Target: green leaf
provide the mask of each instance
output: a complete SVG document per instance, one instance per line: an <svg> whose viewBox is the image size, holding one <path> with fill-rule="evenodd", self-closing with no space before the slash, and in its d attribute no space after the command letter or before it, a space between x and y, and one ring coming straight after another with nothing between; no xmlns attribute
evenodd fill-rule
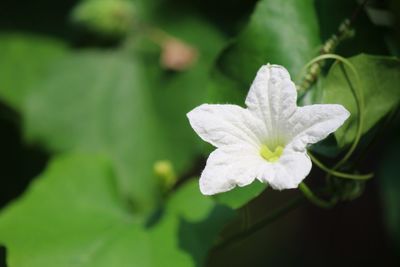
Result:
<svg viewBox="0 0 400 267"><path fill-rule="evenodd" d="M262 0L257 5L252 15L248 24L238 37L236 41L225 49L219 60L218 65L222 72L228 76L246 85L250 84L260 66L267 63L284 65L292 75L298 74L303 66L318 52L318 45L320 45L318 24L312 0L297 1L299 0L275 1Z"/></svg>
<svg viewBox="0 0 400 267"><path fill-rule="evenodd" d="M157 193L157 182L153 172L153 164L158 160L162 160L174 156L168 154L168 145L158 124L157 117L152 105L152 99L151 90L148 85L143 67L137 61L128 59L121 54L114 53L88 52L83 52L72 55L54 66L54 71L39 85L40 89L32 91L28 98L25 116L25 129L28 140L42 143L52 151L61 152L73 150L103 152L111 156L117 173L119 189L129 198L138 210L150 210L155 204Z"/></svg>
<svg viewBox="0 0 400 267"><path fill-rule="evenodd" d="M170 160L179 176L192 167L193 161L200 153L202 141L198 138L190 127L185 114L197 105L205 102L207 91L202 87L208 78L208 70L223 40L211 26L193 18L182 26L174 28L177 37L185 38L199 50L199 59L191 69L180 73L172 73L163 70L159 64L159 52L150 46L143 47L141 42L134 42L132 51L107 52L103 51L89 51L72 54L66 59L59 62L43 82L37 86L41 89L34 90L29 95L25 115L25 128L27 138L31 141L40 142L52 151L61 152L72 150L89 151L101 151L110 155L116 167L120 189L139 212L152 210L160 193L158 182L152 169L157 160ZM208 36L212 46L188 30L194 25L203 32L202 37Z"/></svg>
<svg viewBox="0 0 400 267"><path fill-rule="evenodd" d="M265 190L267 186L266 184L256 181L251 184L245 187L238 187L228 192L216 195L215 198L217 202L228 206L234 209L240 208L259 195Z"/></svg>
<svg viewBox="0 0 400 267"><path fill-rule="evenodd" d="M0 37L0 71L1 75L0 84L0 98L12 107L19 110L24 102L26 93L33 86L45 76L52 64L66 54L66 50L64 44L54 39L35 36L16 34L2 34Z"/></svg>
<svg viewBox="0 0 400 267"><path fill-rule="evenodd" d="M400 60L393 58L360 54L349 59L356 69L360 78L360 90L362 91L364 102L364 118L362 133L366 133L370 129L382 118L399 104L400 99L400 95L398 91L398 84L400 84ZM340 148L350 143L354 140L356 132L358 116L356 102L346 77L349 77L352 87L357 86L354 75L348 67L343 67L345 71L337 64L332 67L322 85L323 91L322 102L340 104L344 105L350 112L351 116L340 129L334 133Z"/></svg>
<svg viewBox="0 0 400 267"><path fill-rule="evenodd" d="M36 37L29 38L12 36L0 43L5 60L0 63L0 70L7 75L0 82L0 96L20 109L25 117L26 135L30 141L39 142L52 151L61 152L70 150L101 151L111 154L117 168L120 187L138 209L150 209L157 200L158 183L153 174L153 164L158 160L171 160L178 174L186 172L191 166L193 160L202 148L200 139L195 135L187 121L185 114L191 109L205 101L207 93L202 86L208 78L208 71L217 52L221 47L223 39L213 27L191 16L181 23L176 19L165 27L175 35L187 41L199 50L199 60L191 69L181 73L168 73L160 68L158 51L150 55L138 56L135 50L132 60L127 59L127 55L107 52L77 53L61 59L58 55L61 45ZM25 94L29 94L27 105L25 107ZM192 34L195 27L201 35Z"/></svg>
<svg viewBox="0 0 400 267"><path fill-rule="evenodd" d="M187 182L169 199L157 220L149 226L129 212L119 197L115 185L115 175L111 163L104 157L91 154L72 154L55 159L44 174L35 181L23 198L14 203L0 214L0 243L6 245L8 266L19 267L51 266L56 265L60 267L67 266L137 266L146 267L179 266L186 267L203 265L207 251L221 228L232 216L233 212L225 207L215 205L213 201L200 194L196 181Z"/></svg>

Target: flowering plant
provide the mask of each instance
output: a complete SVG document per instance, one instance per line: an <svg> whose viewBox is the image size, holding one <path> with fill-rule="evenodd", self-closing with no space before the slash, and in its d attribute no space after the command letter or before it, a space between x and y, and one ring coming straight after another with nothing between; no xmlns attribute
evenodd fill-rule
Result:
<svg viewBox="0 0 400 267"><path fill-rule="evenodd" d="M314 264L327 266L400 266L395 257L400 244L399 121L400 47L398 43L398 8L394 1L277 0L221 0L215 1L145 0L117 0L37 1L3 0L0 9L0 267L126 267L307 266Z"/></svg>

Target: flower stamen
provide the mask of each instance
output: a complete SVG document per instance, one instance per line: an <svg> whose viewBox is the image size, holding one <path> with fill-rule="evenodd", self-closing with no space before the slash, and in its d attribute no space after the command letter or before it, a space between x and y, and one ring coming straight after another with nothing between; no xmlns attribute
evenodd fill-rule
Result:
<svg viewBox="0 0 400 267"><path fill-rule="evenodd" d="M278 161L283 152L284 148L282 146L278 145L273 151L269 149L270 148L266 145L262 145L260 151L261 156L266 160L270 162L274 162Z"/></svg>

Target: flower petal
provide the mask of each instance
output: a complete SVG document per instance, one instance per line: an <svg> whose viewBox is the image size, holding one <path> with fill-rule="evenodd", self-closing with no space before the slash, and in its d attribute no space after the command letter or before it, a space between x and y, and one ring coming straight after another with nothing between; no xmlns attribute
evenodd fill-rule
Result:
<svg viewBox="0 0 400 267"><path fill-rule="evenodd" d="M252 84L245 102L249 110L264 122L268 131L268 138L278 138L281 134L280 125L284 122L295 112L296 108L297 91L295 85L291 80L288 72L284 67L277 65L269 65L269 64L261 67L258 72L255 79Z"/></svg>
<svg viewBox="0 0 400 267"><path fill-rule="evenodd" d="M295 151L287 147L279 160L279 161L269 165L273 168L272 172L270 169L262 174L259 179L267 183L274 189L280 190L297 188L299 184L309 173L311 169L312 165L311 161L305 150L304 152Z"/></svg>
<svg viewBox="0 0 400 267"><path fill-rule="evenodd" d="M265 135L265 128L262 122L257 118L251 114L248 110L236 105L217 105L203 104L187 114L192 127L201 138L206 141L217 147L235 144L245 144L259 147L261 136Z"/></svg>
<svg viewBox="0 0 400 267"><path fill-rule="evenodd" d="M224 146L226 147L219 148L210 154L205 168L200 177L200 190L205 195L211 195L231 190L237 185L242 187L251 183L255 180L259 166L263 164L263 161L259 155L259 153L256 149L246 146Z"/></svg>
<svg viewBox="0 0 400 267"><path fill-rule="evenodd" d="M319 104L317 105L311 105L297 108L297 110L290 119L287 126L287 131L291 136L288 138L292 139L290 146L294 149L303 152L308 144L313 144L327 137L331 133L337 130L351 114L341 105L333 104Z"/></svg>

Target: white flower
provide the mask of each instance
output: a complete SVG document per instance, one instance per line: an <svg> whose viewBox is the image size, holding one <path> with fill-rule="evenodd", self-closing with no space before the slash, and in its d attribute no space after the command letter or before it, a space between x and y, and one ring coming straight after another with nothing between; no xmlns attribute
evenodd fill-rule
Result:
<svg viewBox="0 0 400 267"><path fill-rule="evenodd" d="M296 106L297 94L296 89L286 69L281 66L268 64L260 68L246 98L246 109L236 105L204 104L194 109L187 114L191 125L198 135L204 140L218 148L210 154L205 168L200 177L200 189L203 194L210 195L230 190L237 186L245 186L257 179L262 182L267 183L274 189L285 189L296 188L309 173L312 165L306 149L307 145L315 143L325 138L343 124L350 114L343 106L334 104L319 104L300 107Z"/></svg>

